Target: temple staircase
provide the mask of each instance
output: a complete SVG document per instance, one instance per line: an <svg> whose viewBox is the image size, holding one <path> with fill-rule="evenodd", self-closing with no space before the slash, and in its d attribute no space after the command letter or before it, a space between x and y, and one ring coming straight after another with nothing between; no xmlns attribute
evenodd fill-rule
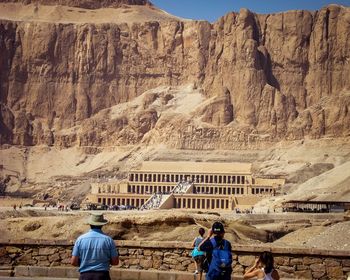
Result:
<svg viewBox="0 0 350 280"><path fill-rule="evenodd" d="M167 206L173 207L174 195L175 194L179 194L192 193L193 188L193 184L192 182L184 181L180 181L176 186L169 194L154 193L141 207L140 210L162 209L166 209L170 208Z"/></svg>

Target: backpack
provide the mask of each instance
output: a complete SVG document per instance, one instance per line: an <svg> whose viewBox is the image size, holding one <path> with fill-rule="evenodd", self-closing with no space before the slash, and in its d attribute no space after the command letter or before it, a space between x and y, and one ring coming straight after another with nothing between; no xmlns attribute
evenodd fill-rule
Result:
<svg viewBox="0 0 350 280"><path fill-rule="evenodd" d="M224 238L218 245L214 237L210 239L213 246L213 249L210 263L209 270L214 270L220 272L225 272L232 271L232 253L230 249L228 241L227 242Z"/></svg>

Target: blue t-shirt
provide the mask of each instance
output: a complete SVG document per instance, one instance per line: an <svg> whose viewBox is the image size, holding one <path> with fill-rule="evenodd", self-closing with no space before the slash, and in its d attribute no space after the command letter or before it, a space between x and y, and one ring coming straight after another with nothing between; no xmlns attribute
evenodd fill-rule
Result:
<svg viewBox="0 0 350 280"><path fill-rule="evenodd" d="M99 229L91 229L90 231L80 236L76 241L73 250L72 255L79 258L79 272L96 271L109 271L111 258L117 257L118 255L113 239L106 235Z"/></svg>

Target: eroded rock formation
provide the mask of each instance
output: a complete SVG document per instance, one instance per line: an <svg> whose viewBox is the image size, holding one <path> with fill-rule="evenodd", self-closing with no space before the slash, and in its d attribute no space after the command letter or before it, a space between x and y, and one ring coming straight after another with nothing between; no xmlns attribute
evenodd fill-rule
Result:
<svg viewBox="0 0 350 280"><path fill-rule="evenodd" d="M65 147L77 145L90 146L163 142L175 147L200 149L225 148L236 148L242 145L286 139L318 138L327 135L335 137L348 136L350 125L350 46L350 8L332 5L317 12L293 11L270 15L258 15L244 9L237 13L229 13L213 24L203 21L182 21L173 19L140 23L105 24L83 24L40 22L33 20L20 22L5 20L0 20L0 142L21 145L49 144ZM206 99L201 106L182 112L163 114L165 108L170 110L175 103L170 92L146 94L141 103L111 117L111 106L127 104L148 90L163 86L174 87L193 83L195 88L201 89ZM92 9L123 4L148 4L143 0L98 1L100 6L91 6L95 1L67 1L59 3ZM42 0L41 5L53 2Z"/></svg>

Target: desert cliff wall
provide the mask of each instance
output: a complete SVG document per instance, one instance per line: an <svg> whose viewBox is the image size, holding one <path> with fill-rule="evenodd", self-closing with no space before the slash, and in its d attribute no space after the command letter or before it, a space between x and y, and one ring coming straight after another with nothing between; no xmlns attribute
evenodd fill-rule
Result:
<svg viewBox="0 0 350 280"><path fill-rule="evenodd" d="M94 9L110 7L113 8L117 8L123 5L150 5L151 3L147 0L102 0L98 1L90 0L1 0L0 2L7 3L20 3L26 5L32 4L39 5L60 5L72 7L77 7L89 9Z"/></svg>
<svg viewBox="0 0 350 280"><path fill-rule="evenodd" d="M109 144L115 144L163 142L178 148L210 149L214 147L235 148L234 143L244 143L260 141L275 141L286 139L318 138L327 135L334 137L348 136L350 125L350 46L350 8L332 5L317 12L297 11L268 15L257 15L247 10L228 14L212 24L204 21L179 21L114 24L60 24L31 21L27 22L0 21L0 142L21 145L45 144L62 146L87 145L103 145L103 134L109 130ZM104 114L102 120L95 117L101 110L132 100L147 90L161 86L178 86L190 83L203 90L203 94L211 101L191 115L201 121L201 125L178 115L170 121L162 118L159 112L150 109L143 103L144 111L135 116L137 124L126 117L109 120ZM147 126L141 124L146 119ZM198 128L201 132L193 134Z"/></svg>

